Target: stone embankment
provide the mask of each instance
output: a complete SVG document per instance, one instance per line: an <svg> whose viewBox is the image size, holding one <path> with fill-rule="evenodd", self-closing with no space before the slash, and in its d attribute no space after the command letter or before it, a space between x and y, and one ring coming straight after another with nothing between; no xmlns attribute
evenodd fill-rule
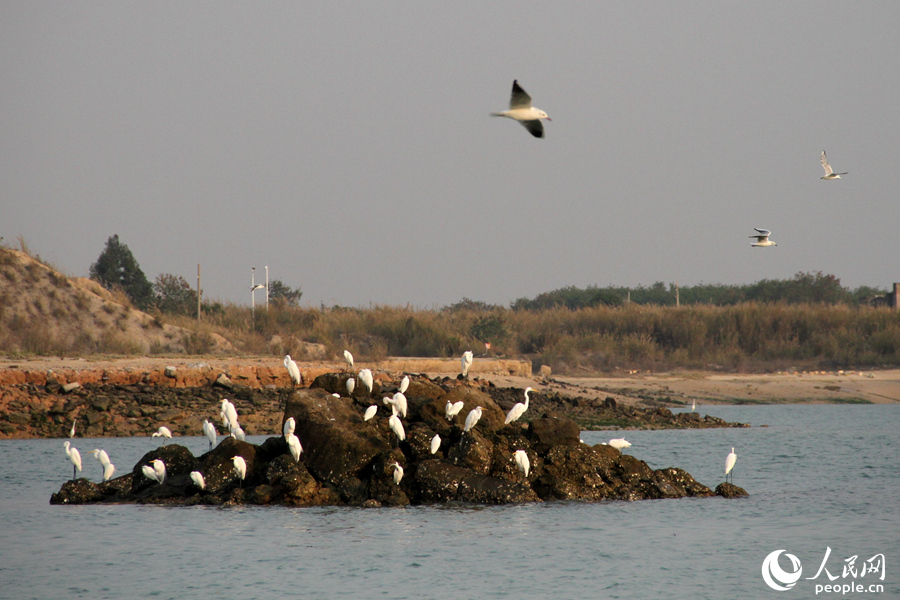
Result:
<svg viewBox="0 0 900 600"><path fill-rule="evenodd" d="M525 400L523 390L497 401L481 386L461 379L414 377L404 395L397 397L399 381L384 377L375 381L371 390L359 385L348 395L346 373L327 373L315 379L310 388L297 389L288 395L276 432L291 418L304 451L295 459L284 436L276 435L259 446L228 437L199 458L174 442L147 453L126 475L98 484L83 478L65 483L50 501L56 504L99 502L138 502L180 505L203 504L317 505L392 506L454 502L492 504L557 500L630 500L712 496L716 493L679 468L651 469L646 463L611 446L582 443L578 424L564 415L531 406L521 420L506 424L505 417L515 401ZM143 473L157 459L165 465L165 477L161 482ZM746 495L743 490L718 486L720 496ZM482 414L473 427L466 426L473 410ZM457 415L448 416L447 406L463 403ZM528 467L516 456L519 450L527 457ZM373 405L375 414L368 420L363 416ZM243 473L234 467L237 461L247 466ZM195 472L203 475L203 486L198 485Z"/></svg>

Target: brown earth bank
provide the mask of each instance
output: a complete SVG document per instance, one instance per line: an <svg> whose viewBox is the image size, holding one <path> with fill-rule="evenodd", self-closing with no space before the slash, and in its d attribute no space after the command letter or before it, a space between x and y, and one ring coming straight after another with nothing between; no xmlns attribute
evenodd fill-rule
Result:
<svg viewBox="0 0 900 600"><path fill-rule="evenodd" d="M221 400L228 397L242 415L242 425L247 435L263 435L277 432L286 401L294 389L282 361L270 357L237 359L188 359L132 358L112 360L44 359L21 361L0 361L0 438L65 437L75 421L77 434L89 437L145 436L165 425L177 435L199 435L203 419L215 420ZM684 399L649 395L643 387L630 390L598 385L580 385L570 380L545 379L522 375L531 371L527 360L475 360L468 385L486 392L506 410L523 400L523 388L532 387L530 415L550 409L576 421L584 429L733 427L718 418L683 412L673 414L668 408ZM453 373L457 361L401 358L370 365L361 364L356 367L372 369L376 383L393 386L410 367L423 367L434 371L413 373L413 379L447 385L459 381ZM321 375L334 372L346 373L338 363L299 363L304 387ZM393 366L407 367L405 371L395 370Z"/></svg>
<svg viewBox="0 0 900 600"><path fill-rule="evenodd" d="M114 479L111 467L100 484L76 475L51 497L52 504L117 503L150 503L170 505L226 505L245 504L299 506L344 505L368 507L447 503L501 504L555 500L633 500L711 496L746 497L746 491L724 482L713 491L679 468L654 469L610 443L591 446L581 441L579 424L547 405L529 404L528 391L499 388L488 381L446 377L432 379L422 375L401 379L380 376L366 385L347 386L354 373L332 372L317 376L310 386L287 391L281 420L271 424L277 433L258 446L230 436L210 445L209 451L197 457L175 439L148 452L128 472ZM513 402L524 400L529 409L519 420L508 418ZM247 422L243 404L228 420ZM256 390L246 388L252 407ZM219 404L225 416L230 409L225 401ZM227 389L228 383L220 378L215 385Z"/></svg>

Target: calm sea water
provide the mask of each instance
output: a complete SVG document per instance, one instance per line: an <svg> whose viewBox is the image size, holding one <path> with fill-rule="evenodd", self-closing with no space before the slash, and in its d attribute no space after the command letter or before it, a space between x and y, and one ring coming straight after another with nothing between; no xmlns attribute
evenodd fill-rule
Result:
<svg viewBox="0 0 900 600"><path fill-rule="evenodd" d="M814 580L801 579L790 592L773 592L760 577L763 558L781 548L801 560L804 578L814 576L830 548L826 569L841 583L881 583L883 593L819 594L832 597L900 598L900 405L876 406L701 406L699 412L764 426L745 429L624 432L634 446L627 451L656 468L680 466L711 488L723 480L725 455L735 446L738 457L734 482L749 491L749 499L726 500L721 498L592 503L561 502L497 507L446 506L373 509L252 507L238 508L127 506L51 506L48 499L72 473L60 440L0 441L0 598L220 598L441 598L574 598L814 598L816 584L831 583L824 572ZM77 439L89 479L100 480L100 465L86 451L104 447L123 473L157 442L144 438ZM856 565L883 553L885 579L841 577L846 558L857 556ZM582 439L591 444L622 435L617 432L585 432ZM180 438L197 455L206 449L205 438Z"/></svg>

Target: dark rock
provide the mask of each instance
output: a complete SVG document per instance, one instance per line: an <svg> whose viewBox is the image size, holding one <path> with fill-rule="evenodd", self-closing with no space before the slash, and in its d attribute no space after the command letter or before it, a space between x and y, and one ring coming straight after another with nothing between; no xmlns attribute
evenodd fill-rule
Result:
<svg viewBox="0 0 900 600"><path fill-rule="evenodd" d="M715 495L721 496L725 498L735 498L749 496L746 490L728 482L722 482L715 489Z"/></svg>
<svg viewBox="0 0 900 600"><path fill-rule="evenodd" d="M544 453L551 447L561 444L580 444L580 431L578 424L569 419L557 417L545 417L531 420L530 427L530 434L536 449L539 453Z"/></svg>

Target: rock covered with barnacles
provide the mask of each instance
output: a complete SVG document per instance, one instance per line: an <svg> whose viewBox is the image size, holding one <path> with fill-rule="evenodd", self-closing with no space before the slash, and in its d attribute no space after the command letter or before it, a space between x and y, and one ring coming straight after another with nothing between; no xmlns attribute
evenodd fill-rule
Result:
<svg viewBox="0 0 900 600"><path fill-rule="evenodd" d="M128 474L98 485L83 478L63 485L50 503L131 502L174 504L248 504L302 506L329 505L376 506L456 502L498 504L552 500L632 500L715 495L712 491L678 468L653 470L645 462L605 444L590 446L580 441L580 429L574 421L553 412L527 412L518 422L503 423L513 402L496 403L482 388L464 381L413 378L405 394L407 415L396 415L403 429L402 438L389 422L395 406L396 383L383 379L370 391L358 384L348 397L345 373L330 373L292 394L286 402L282 421L295 418L295 434L304 446L299 461L295 461L283 436L277 435L258 446L229 437L198 458L184 447L173 443L148 452ZM162 483L144 476L142 468L157 459L166 464L166 477ZM478 406L482 416L469 431L464 431L466 418ZM527 474L514 458L516 450L524 450L530 464ZM243 480L238 476L232 459L240 455L247 466ZM447 418L447 405L462 402L462 409L454 416ZM205 488L201 489L190 475L194 470L203 474ZM376 416L367 421L362 416L371 405L377 406ZM440 437L434 454L431 450L436 435ZM401 466L402 478L395 480Z"/></svg>

